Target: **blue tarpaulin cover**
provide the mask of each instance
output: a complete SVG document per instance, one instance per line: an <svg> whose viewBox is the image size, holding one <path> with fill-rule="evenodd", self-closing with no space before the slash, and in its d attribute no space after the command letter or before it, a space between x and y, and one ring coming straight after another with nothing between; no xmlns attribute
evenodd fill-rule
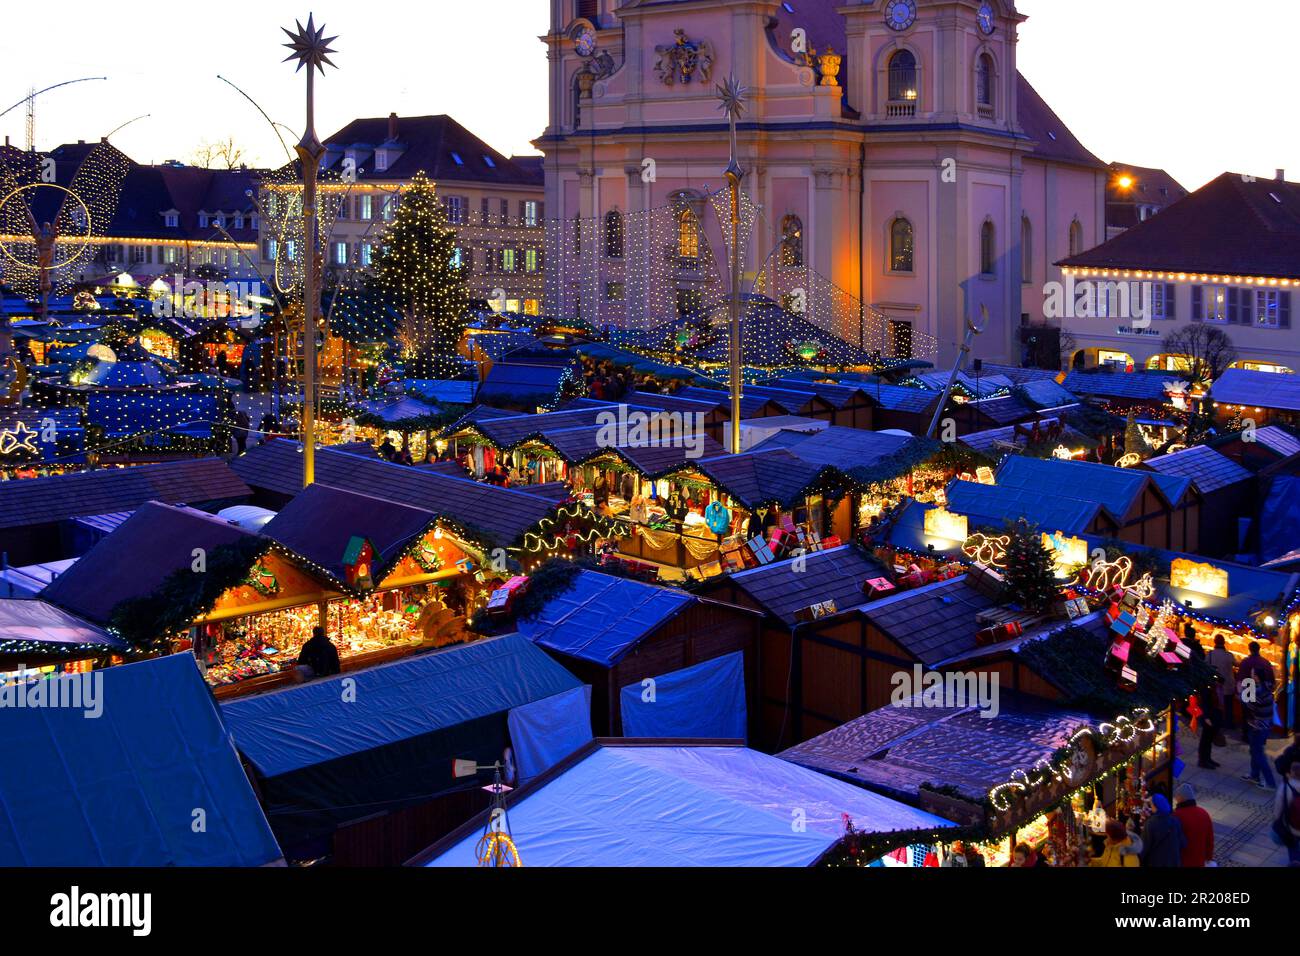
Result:
<svg viewBox="0 0 1300 956"><path fill-rule="evenodd" d="M952 826L948 821L847 783L741 746L670 746L628 747L600 746L579 763L524 797L508 810L509 825L524 866L708 866L751 867L811 865L844 834L843 814L848 813L856 828L867 833ZM424 865L442 867L475 865L474 849L482 833L474 832Z"/></svg>
<svg viewBox="0 0 1300 956"><path fill-rule="evenodd" d="M282 856L192 655L176 655L94 671L101 716L88 718L83 707L0 708L0 866L217 866L262 865L279 860ZM205 827L196 833L194 813L201 808Z"/></svg>
<svg viewBox="0 0 1300 956"><path fill-rule="evenodd" d="M223 714L238 747L262 776L272 777L459 725L579 686L581 682L544 653L516 635L507 635L406 660L224 704ZM341 681L354 681L354 693L345 695Z"/></svg>
<svg viewBox="0 0 1300 956"><path fill-rule="evenodd" d="M519 783L526 783L593 739L591 724L591 689L588 684L551 697L536 701L511 710L508 717L509 734L515 758Z"/></svg>
<svg viewBox="0 0 1300 956"><path fill-rule="evenodd" d="M1300 538L1300 477L1290 476L1281 476L1274 479L1268 495L1263 504L1260 523L1260 556L1262 561L1269 561L1294 549Z"/></svg>
<svg viewBox="0 0 1300 956"><path fill-rule="evenodd" d="M677 738L746 739L746 706L744 682L743 653L735 652L703 663L655 677L653 700L646 700L646 690L640 682L621 689L621 715L624 735L628 737Z"/></svg>
<svg viewBox="0 0 1300 956"><path fill-rule="evenodd" d="M569 590L551 599L536 617L518 622L518 631L532 641L557 652L606 666L612 665L642 639L693 601L693 597L685 592L583 569L576 574Z"/></svg>

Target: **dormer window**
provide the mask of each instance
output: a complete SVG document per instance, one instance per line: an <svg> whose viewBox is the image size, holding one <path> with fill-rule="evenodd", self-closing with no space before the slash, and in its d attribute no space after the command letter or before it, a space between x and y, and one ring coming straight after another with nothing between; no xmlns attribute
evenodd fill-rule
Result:
<svg viewBox="0 0 1300 956"><path fill-rule="evenodd" d="M179 224L179 216L177 212L168 212L164 214L165 228L178 228Z"/></svg>
<svg viewBox="0 0 1300 956"><path fill-rule="evenodd" d="M234 228L239 229L244 228L244 216L241 214L236 214L234 218Z"/></svg>
<svg viewBox="0 0 1300 956"><path fill-rule="evenodd" d="M378 148L375 153L375 171L382 172L387 170L391 163L389 150L382 148Z"/></svg>
<svg viewBox="0 0 1300 956"><path fill-rule="evenodd" d="M223 214L216 214L212 219L212 224L214 228L220 229L224 227L225 222Z"/></svg>
<svg viewBox="0 0 1300 956"><path fill-rule="evenodd" d="M210 216L205 212L200 212L198 215L198 223L200 228L205 228L209 226Z"/></svg>

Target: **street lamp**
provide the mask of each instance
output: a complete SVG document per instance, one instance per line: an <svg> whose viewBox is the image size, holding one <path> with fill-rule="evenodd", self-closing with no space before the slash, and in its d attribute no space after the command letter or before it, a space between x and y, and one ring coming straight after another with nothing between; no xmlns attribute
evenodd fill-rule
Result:
<svg viewBox="0 0 1300 956"><path fill-rule="evenodd" d="M328 45L338 37L324 37L324 27L316 28L311 13L306 28L296 20L296 32L282 27L291 42L282 44L292 51L284 62L296 60L298 64L296 72L306 65L306 128L302 138L295 147L302 168L303 188L303 232L306 260L303 288L303 405L301 419L303 451L303 486L307 487L314 482L315 420L315 336L318 326L321 263L318 256L317 183L320 161L325 151L314 130L314 77L317 69L323 74L325 65L335 66L327 55L335 51Z"/></svg>
<svg viewBox="0 0 1300 956"><path fill-rule="evenodd" d="M730 365L731 415L731 452L738 455L741 450L741 312L739 231L740 217L740 189L744 173L738 162L737 153L736 118L743 113L746 89L738 83L733 75L717 88L721 108L727 115L729 127L729 162L725 172L729 191L731 227L731 279L729 360Z"/></svg>

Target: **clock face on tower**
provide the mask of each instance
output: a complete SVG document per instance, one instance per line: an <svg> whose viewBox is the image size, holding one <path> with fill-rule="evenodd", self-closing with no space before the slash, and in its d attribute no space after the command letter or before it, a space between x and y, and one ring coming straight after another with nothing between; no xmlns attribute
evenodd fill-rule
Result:
<svg viewBox="0 0 1300 956"><path fill-rule="evenodd" d="M597 40L594 31L589 27L583 27L574 39L575 49L578 54L585 57L591 55L595 51Z"/></svg>
<svg viewBox="0 0 1300 956"><path fill-rule="evenodd" d="M916 0L889 0L884 9L885 20L888 26L897 31L905 30L915 22L916 16Z"/></svg>
<svg viewBox="0 0 1300 956"><path fill-rule="evenodd" d="M977 14L978 23L982 32L986 35L990 35L994 32L996 27L995 20L995 13L990 3L985 2L980 7Z"/></svg>

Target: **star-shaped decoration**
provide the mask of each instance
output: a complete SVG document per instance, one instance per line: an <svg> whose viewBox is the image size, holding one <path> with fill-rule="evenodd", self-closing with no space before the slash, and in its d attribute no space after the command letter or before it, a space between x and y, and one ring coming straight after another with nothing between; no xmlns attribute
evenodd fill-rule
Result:
<svg viewBox="0 0 1300 956"><path fill-rule="evenodd" d="M329 46L338 36L324 37L324 25L318 29L314 25L313 15L309 14L308 24L304 27L300 21L296 21L297 33L286 28L282 28L291 41L282 45L293 51L283 62L298 59L298 71L305 65L310 69L314 67L323 72L325 64L335 66L327 55L337 52Z"/></svg>
<svg viewBox="0 0 1300 956"><path fill-rule="evenodd" d="M27 426L23 421L19 420L13 429L0 430L0 455L10 455L17 451L25 451L35 454L39 454L40 450L34 443L38 433Z"/></svg>
<svg viewBox="0 0 1300 956"><path fill-rule="evenodd" d="M716 89L720 102L719 108L730 118L737 118L743 114L745 103L745 98L748 92L746 88L738 83L734 75L730 75L723 84L718 85Z"/></svg>

